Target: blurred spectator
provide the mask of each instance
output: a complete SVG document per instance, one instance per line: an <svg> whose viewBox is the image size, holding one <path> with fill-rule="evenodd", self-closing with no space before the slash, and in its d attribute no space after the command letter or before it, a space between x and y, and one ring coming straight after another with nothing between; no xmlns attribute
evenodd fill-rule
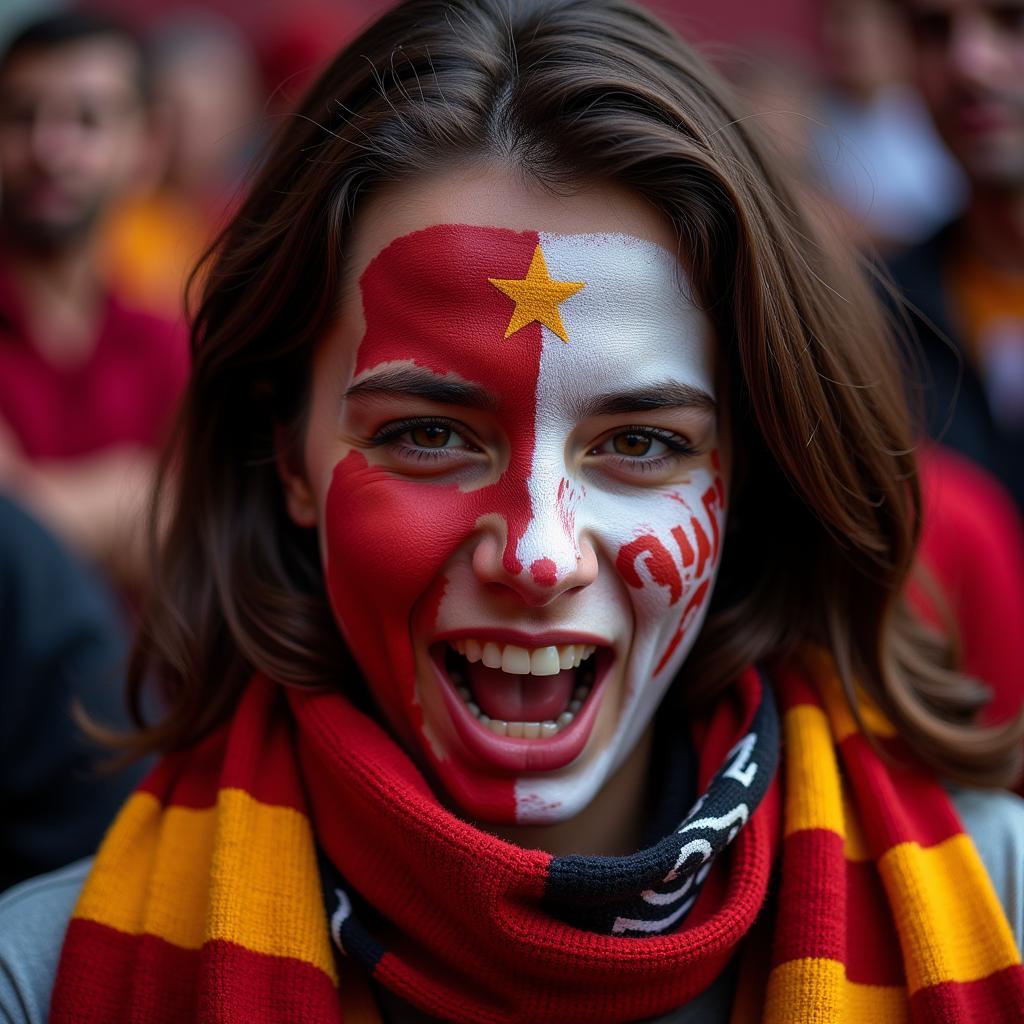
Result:
<svg viewBox="0 0 1024 1024"><path fill-rule="evenodd" d="M866 240L863 225L826 190L822 189L814 155L814 137L821 101L818 77L802 52L783 40L767 38L748 43L744 51L723 64L722 70L738 89L755 117L753 124L760 132L762 144L773 152L779 164L798 188L805 213L815 221L829 243L845 246L851 242L859 244Z"/></svg>
<svg viewBox="0 0 1024 1024"><path fill-rule="evenodd" d="M162 439L188 369L183 333L169 322L129 309L105 287L96 265L97 239L105 212L137 171L145 146L147 119L145 64L138 43L119 25L97 15L68 12L32 24L14 38L0 63L0 484L79 549L125 582L140 574L141 548L132 529L150 486L154 448Z"/></svg>
<svg viewBox="0 0 1024 1024"><path fill-rule="evenodd" d="M115 774L97 769L98 748L77 727L74 716L76 706L105 725L126 725L119 682L126 650L124 631L115 603L98 579L17 506L0 497L0 890L30 876L62 866L92 852L117 809L140 778L143 765Z"/></svg>
<svg viewBox="0 0 1024 1024"><path fill-rule="evenodd" d="M120 293L139 305L172 316L180 316L185 285L189 272L227 215L258 147L263 88L257 63L247 40L228 22L209 14L194 14L162 24L152 35L150 51L154 101L165 146L165 167L157 187L141 190L121 204L110 222L104 242L104 259Z"/></svg>
<svg viewBox="0 0 1024 1024"><path fill-rule="evenodd" d="M927 423L933 435L994 473L1008 487L1020 507L1024 507L1024 5L980 0L900 0L912 41L916 77L938 129L970 181L970 194L963 215L936 234L893 261L892 273L917 312L913 319L928 365Z"/></svg>
<svg viewBox="0 0 1024 1024"><path fill-rule="evenodd" d="M818 173L828 193L864 226L870 242L885 249L921 240L954 215L964 199L962 176L937 137L918 94L907 85L908 59L906 40L891 0L819 0L822 51L827 84L822 95L814 141Z"/></svg>
<svg viewBox="0 0 1024 1024"><path fill-rule="evenodd" d="M922 571L909 590L913 606L938 632L955 634L962 670L989 686L993 698L985 710L986 721L1004 721L1017 713L1024 701L1024 534L1014 503L990 476L957 455L936 445L923 445L920 452L923 516L920 560ZM808 214L818 220L827 244L865 243L871 240L857 221L818 196L811 182L808 156L814 105L814 79L798 52L774 42L763 42L740 61L734 60L727 69L746 97L768 142L784 162L793 180L804 183L803 198Z"/></svg>

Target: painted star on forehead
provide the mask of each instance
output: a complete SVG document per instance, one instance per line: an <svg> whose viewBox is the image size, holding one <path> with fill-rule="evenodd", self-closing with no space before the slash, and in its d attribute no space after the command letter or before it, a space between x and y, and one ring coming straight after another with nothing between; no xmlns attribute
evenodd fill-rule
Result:
<svg viewBox="0 0 1024 1024"><path fill-rule="evenodd" d="M507 338L528 324L537 322L548 328L566 344L569 340L559 313L559 304L585 287L585 282L554 281L550 275L539 243L535 249L526 277L520 280L511 280L488 278L489 282L514 301L516 305L505 334Z"/></svg>

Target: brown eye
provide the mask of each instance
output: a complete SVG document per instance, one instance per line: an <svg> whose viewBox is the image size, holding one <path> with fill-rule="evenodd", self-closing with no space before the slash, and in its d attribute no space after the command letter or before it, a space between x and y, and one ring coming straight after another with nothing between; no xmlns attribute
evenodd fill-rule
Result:
<svg viewBox="0 0 1024 1024"><path fill-rule="evenodd" d="M434 449L438 449L446 447L454 434L450 428L435 424L426 424L415 427L408 432L412 442L416 447Z"/></svg>
<svg viewBox="0 0 1024 1024"><path fill-rule="evenodd" d="M641 457L649 453L652 446L652 437L634 432L622 432L613 437L613 450L620 455L634 457Z"/></svg>

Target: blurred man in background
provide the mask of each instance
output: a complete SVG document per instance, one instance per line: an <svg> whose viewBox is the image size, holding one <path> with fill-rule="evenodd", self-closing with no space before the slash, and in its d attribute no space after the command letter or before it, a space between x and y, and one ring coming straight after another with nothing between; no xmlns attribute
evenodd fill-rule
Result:
<svg viewBox="0 0 1024 1024"><path fill-rule="evenodd" d="M165 156L160 180L151 187L137 191L121 205L109 223L104 242L104 261L122 296L142 307L169 316L180 316L187 278L196 262L226 220L262 138L260 129L264 92L255 57L248 39L229 21L209 13L192 12L156 23L149 36L150 78Z"/></svg>
<svg viewBox="0 0 1024 1024"><path fill-rule="evenodd" d="M814 133L816 171L827 192L861 225L867 236L856 240L891 249L924 239L955 214L963 201L962 176L936 135L918 94L908 83L907 42L891 0L818 0L820 38L825 78Z"/></svg>
<svg viewBox="0 0 1024 1024"><path fill-rule="evenodd" d="M916 78L940 134L966 174L971 190L964 213L952 224L892 262L893 273L909 301L920 311L915 324L930 372L926 405L932 434L994 473L1009 489L1020 507L1024 507L1024 0L900 0L911 37Z"/></svg>
<svg viewBox="0 0 1024 1024"><path fill-rule="evenodd" d="M97 15L72 12L54 15L21 30L0 59L0 487L30 509L81 552L108 569L123 584L141 572L141 547L131 537L149 488L155 449L163 438L186 373L186 350L180 327L128 308L108 289L97 267L97 245L106 212L143 168L149 129L147 72L141 48L132 35L117 23Z"/></svg>

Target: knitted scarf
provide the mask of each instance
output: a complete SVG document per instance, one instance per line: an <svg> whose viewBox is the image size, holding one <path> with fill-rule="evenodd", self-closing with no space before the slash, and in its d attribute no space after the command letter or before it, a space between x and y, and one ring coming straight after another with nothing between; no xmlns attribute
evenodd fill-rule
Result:
<svg viewBox="0 0 1024 1024"><path fill-rule="evenodd" d="M866 707L865 720L890 757L882 757L858 729L838 683L822 659L812 669L780 671L770 687L756 670L747 671L709 717L692 726L701 796L677 829L633 857L559 857L511 845L464 822L441 805L409 758L380 727L339 695L288 691L256 676L227 725L193 749L164 759L122 810L97 855L66 934L51 1009L55 1022L299 1021L368 1024L380 1020L369 981L433 1017L464 1022L625 1022L665 1013L697 996L734 960L741 965L732 1022L1010 1021L1024 1004L1024 974L1009 926L976 851L941 787L901 751L890 725ZM785 767L778 771L778 696Z"/></svg>

